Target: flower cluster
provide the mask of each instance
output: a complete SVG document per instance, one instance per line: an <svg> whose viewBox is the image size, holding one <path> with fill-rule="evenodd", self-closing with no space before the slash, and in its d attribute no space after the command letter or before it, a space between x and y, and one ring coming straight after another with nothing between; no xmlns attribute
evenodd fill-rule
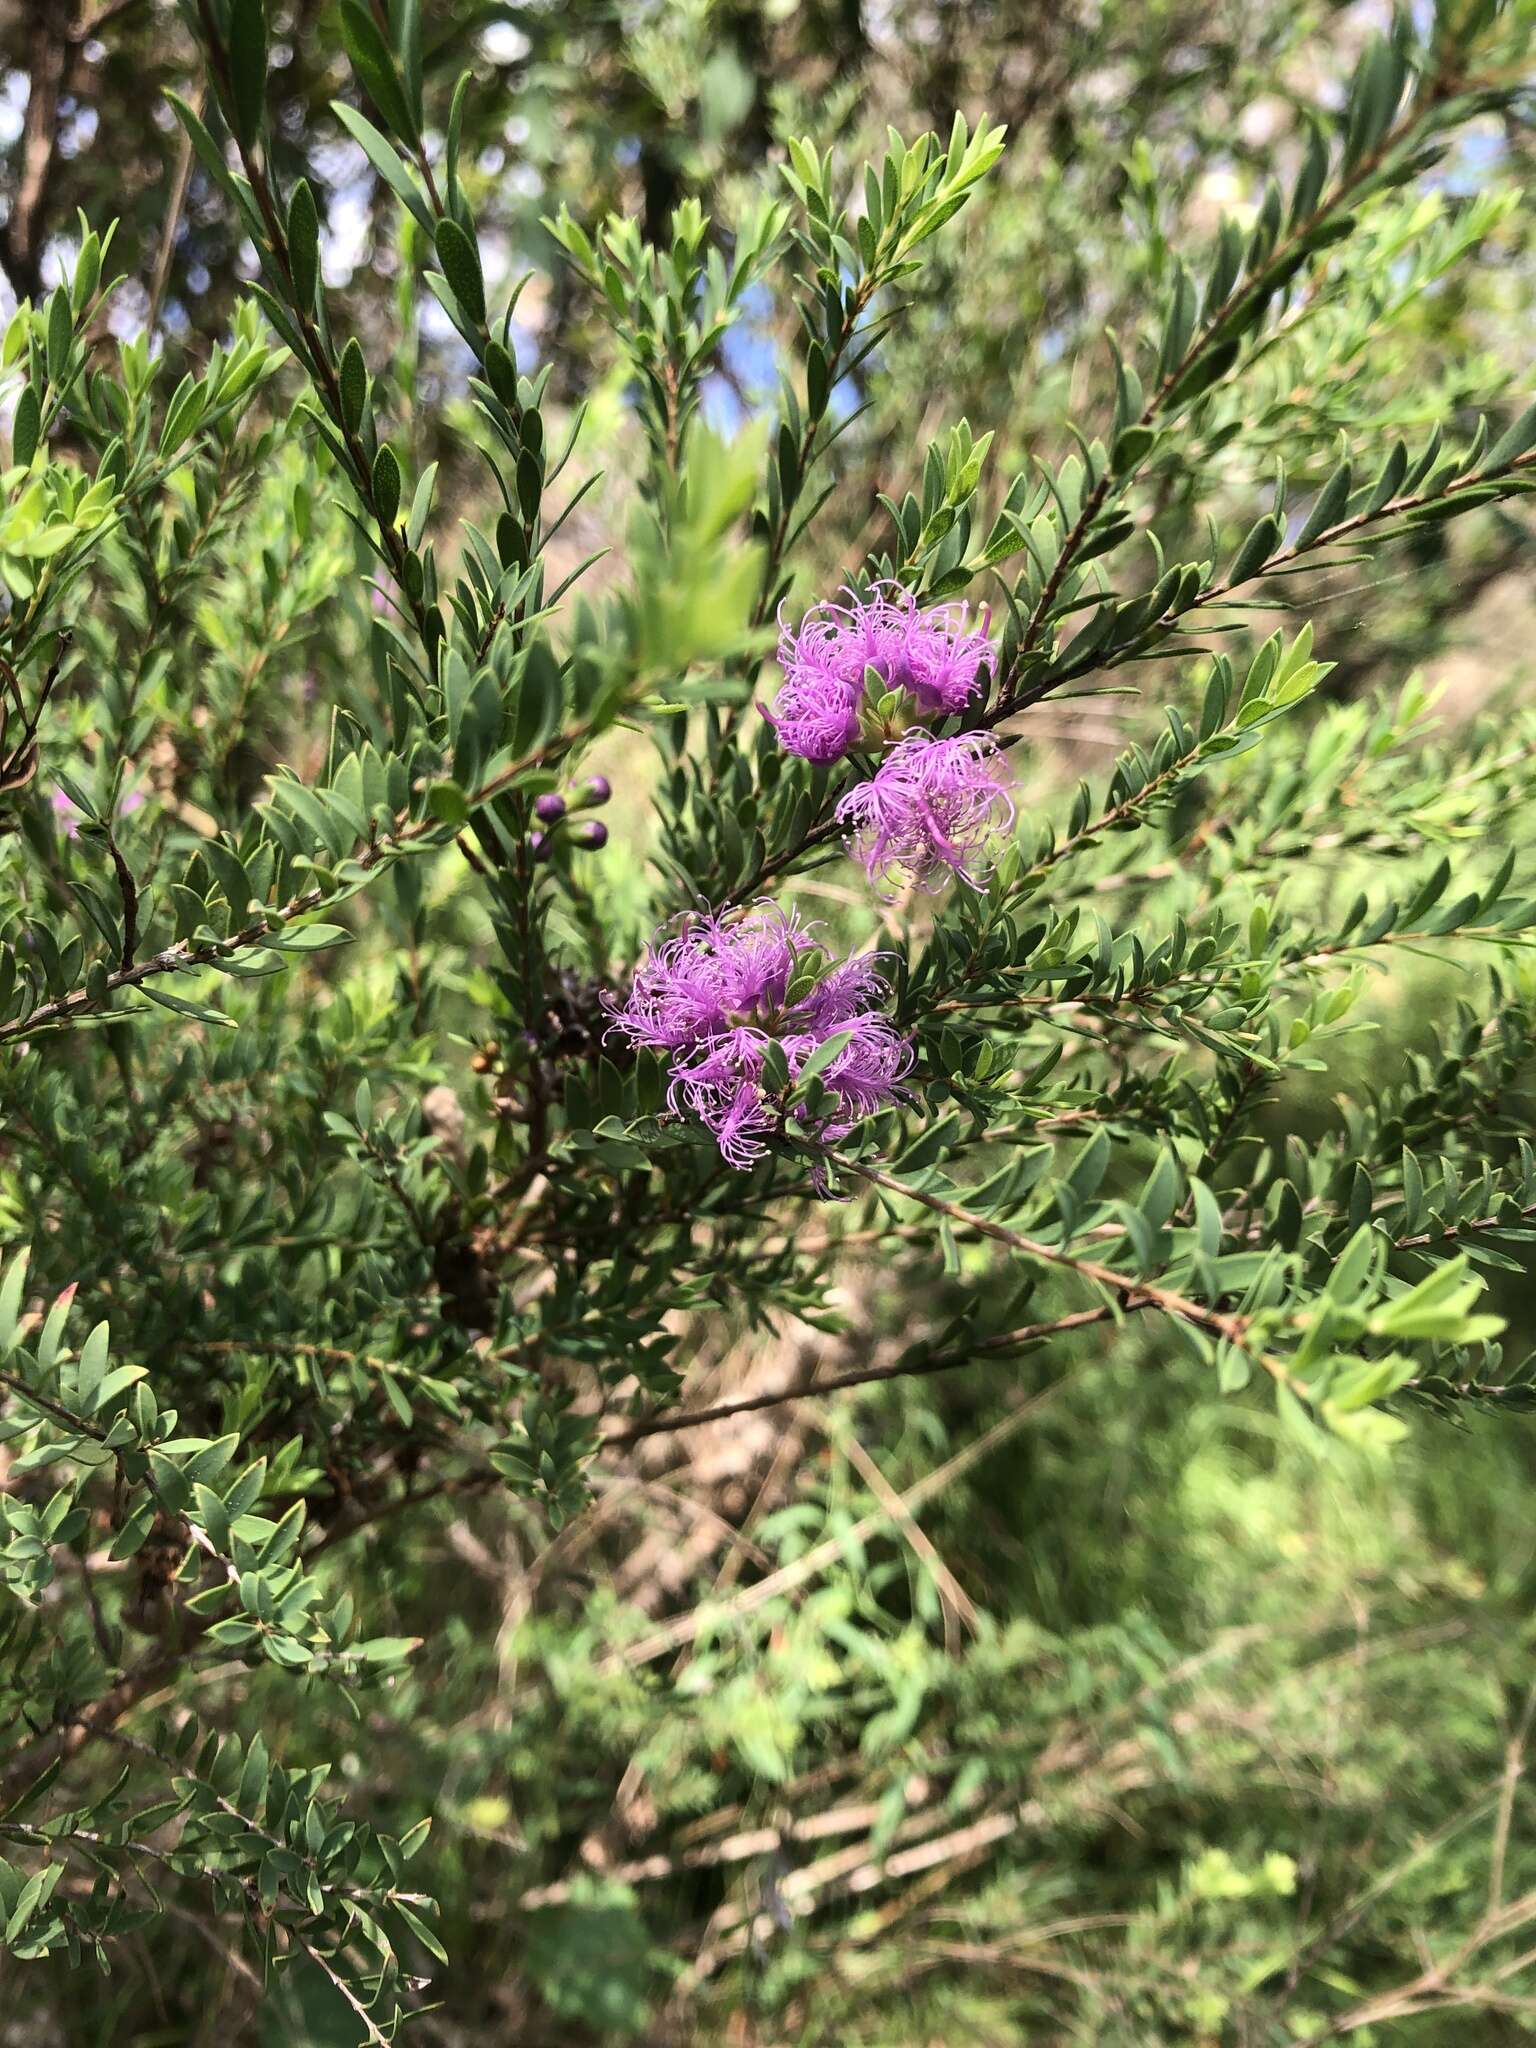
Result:
<svg viewBox="0 0 1536 2048"><path fill-rule="evenodd" d="M728 1165L746 1169L767 1153L767 1136L782 1123L781 1095L828 1039L848 1034L818 1076L837 1106L819 1125L818 1135L830 1142L847 1134L859 1120L896 1099L914 1058L909 1044L877 1006L890 994L876 957L863 955L826 968L820 947L794 913L762 901L734 919L693 915L649 948L637 968L627 1001L610 1003L611 1029L635 1045L671 1054L670 1106L678 1113L694 1116L712 1132Z"/></svg>
<svg viewBox="0 0 1536 2048"><path fill-rule="evenodd" d="M847 793L838 806L837 819L851 828L851 847L878 888L943 886L952 876L980 889L998 844L1015 817L999 748L990 737L977 733L935 739L920 720L937 721L963 711L997 670L997 656L984 630L973 629L965 605L919 606L910 592L884 582L863 599L846 590L847 603L818 605L793 630L781 622L779 657L785 683L767 716L785 749L817 763L831 762L862 744L886 749L873 777ZM906 697L909 707L895 720L888 699L893 692Z"/></svg>
<svg viewBox="0 0 1536 2048"><path fill-rule="evenodd" d="M920 608L912 594L894 583L881 583L864 599L846 589L847 604L829 603L813 608L793 630L781 619L779 658L785 681L772 710L764 711L786 750L824 764L848 754L860 741L875 742L892 735L871 727L877 713L868 695L871 676L888 692L906 693L921 717L945 717L961 711L976 696L983 674L995 678L997 657L984 628L972 629L965 604Z"/></svg>
<svg viewBox="0 0 1536 2048"><path fill-rule="evenodd" d="M560 843L560 828L568 823L572 813L601 806L607 802L612 792L608 777L596 774L568 795L553 791L539 795L532 806L541 828L530 833L528 843L531 856L537 862L549 861ZM566 844L574 848L597 850L606 845L609 835L607 826L598 820L587 820L571 826L565 837Z"/></svg>
<svg viewBox="0 0 1536 2048"><path fill-rule="evenodd" d="M877 887L938 887L952 877L982 888L995 846L1015 818L999 748L984 732L937 738L926 726L963 712L997 670L997 653L962 604L920 608L910 592L888 582L814 609L793 630L781 623L782 690L767 716L784 748L816 763L831 762L862 746L885 750L875 774L844 794L834 813ZM747 1169L767 1153L769 1137L783 1125L786 1095L816 1053L826 1047L816 1073L835 1107L820 1117L816 1134L831 1141L903 1094L914 1052L881 1008L890 992L875 956L853 957L833 967L797 916L765 900L736 917L692 916L653 941L635 972L628 998L608 1003L612 1032L670 1057L670 1107L708 1127L728 1165ZM541 818L554 819L557 800L542 799Z"/></svg>

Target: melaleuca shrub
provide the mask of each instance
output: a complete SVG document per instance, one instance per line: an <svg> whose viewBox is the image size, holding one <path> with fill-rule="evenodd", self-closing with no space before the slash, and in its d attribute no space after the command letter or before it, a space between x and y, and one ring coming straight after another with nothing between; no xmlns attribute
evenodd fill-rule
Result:
<svg viewBox="0 0 1536 2048"><path fill-rule="evenodd" d="M988 466L1004 422L953 421L862 483L867 548L829 516L891 343L1006 146L989 123L901 140L863 169L795 139L770 186L718 221L687 197L657 247L629 219L548 221L550 257L603 323L628 422L606 446L517 354L517 290L480 234L457 157L464 97L427 89L416 9L341 8L359 101L339 112L403 223L402 252L457 338L437 381L347 322L325 279L317 202L267 128L264 0L198 0L207 100L176 106L202 197L250 235L258 271L227 344L178 379L144 342L107 339L111 233L83 229L68 276L5 331L12 432L0 516L0 1059L5 1277L0 1296L0 1927L12 1958L115 1961L167 1892L269 1976L321 1979L366 2040L390 2039L451 1967L435 1929L427 1814L352 1811L341 1717L401 1697L430 1726L433 1654L368 1569L371 1538L446 1498L502 1493L553 1537L642 1439L722 1415L682 1385L688 1330L800 1322L835 1332L840 1253L851 1242L919 1262L932 1302L897 1361L831 1383L1011 1360L1101 1323L1123 1344L1185 1346L1222 1396L1271 1402L1297 1442L1385 1451L1414 1407L1522 1404L1478 1270L1521 1265L1536 1204L1536 1163L1487 1087L1440 1114L1435 1092L1477 1059L1518 1068L1532 1027L1516 817L1536 743L1472 734L1427 778L1417 686L1363 722L1320 701L1341 649L1307 614L1309 576L1439 543L1447 522L1532 489L1536 412L1496 385L1466 406L1361 390L1356 327L1388 249L1400 305L1475 252L1489 209L1422 234L1424 195L1466 125L1515 104L1528 58L1525 12L1475 0L1371 40L1339 105L1301 118L1252 214L1165 258L1144 328L1093 357L1094 408L1004 476ZM1396 949L1485 962L1442 1016L1432 1070L1368 1073L1315 1142L1275 1135L1270 1110L1367 1015L1365 968ZM1113 769L1065 788L1036 707L1135 687ZM730 438L706 420L733 327L772 305L783 377ZM610 466L626 476L617 562L572 555ZM317 1708L301 1754L282 1741L297 1698ZM790 1380L739 1405L771 1408L818 1382Z"/></svg>

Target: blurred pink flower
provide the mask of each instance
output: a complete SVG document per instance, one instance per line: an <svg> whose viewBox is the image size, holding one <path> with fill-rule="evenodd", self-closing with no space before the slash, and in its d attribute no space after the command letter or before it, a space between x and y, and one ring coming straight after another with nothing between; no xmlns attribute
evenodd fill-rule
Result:
<svg viewBox="0 0 1536 2048"><path fill-rule="evenodd" d="M71 839L77 836L83 813L61 787L55 787L50 799L51 808L64 834ZM129 817L145 806L148 797L142 787L134 785L124 791L118 802L116 817L120 819Z"/></svg>

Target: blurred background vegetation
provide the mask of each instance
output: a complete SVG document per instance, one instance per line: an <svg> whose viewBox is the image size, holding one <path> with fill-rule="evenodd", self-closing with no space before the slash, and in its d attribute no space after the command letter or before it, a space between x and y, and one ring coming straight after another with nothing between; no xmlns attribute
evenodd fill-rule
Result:
<svg viewBox="0 0 1536 2048"><path fill-rule="evenodd" d="M1536 1841L1519 1775L1536 1683L1536 1437L1527 1418L1424 1415L1386 1468L1309 1457L1254 1408L1216 1403L1194 1363L1094 1330L1080 1344L652 1441L559 1537L507 1499L447 1502L366 1539L399 1632L428 1639L420 1670L351 1728L282 1725L273 1747L345 1754L351 1792L386 1819L428 1809L453 1970L416 2038L443 2043L1055 2043L1509 2043L1536 2033ZM564 538L573 562L623 530L625 457L639 442L609 345L538 223L565 202L585 221L618 208L654 230L693 191L724 213L804 127L854 160L878 136L989 113L1012 137L1000 171L939 253L913 316L884 348L818 541L828 577L859 556L928 439L959 414L995 429L998 474L1102 406L1100 329L1134 321L1178 239L1257 198L1259 169L1293 148L1296 105L1327 97L1382 8L1347 0L612 0L516 5L441 0L428 11L428 97L443 100L467 52L478 73L464 149L483 246L535 276L519 303L519 350L545 362L612 478ZM190 39L171 0L4 0L0 7L0 268L12 296L51 284L85 216L121 220L114 322L196 361L228 327L250 264L220 199L188 161L162 91L200 92ZM1423 216L1375 250L1374 296L1347 349L1330 333L1331 386L1308 390L1306 347L1274 354L1289 455L1326 449L1341 411L1408 428L1530 372L1532 135L1492 122L1435 175ZM1445 729L1486 715L1519 729L1532 641L1530 514L1517 500L1308 590L1337 718L1420 675ZM275 7L277 133L322 200L326 274L406 397L464 388L460 344L414 288L395 208L329 110L346 70L326 0ZM174 1918L142 1935L111 1980L34 1968L0 1981L5 2048L356 2040L321 1984L265 2004L244 1965ZM343 694L363 633L335 519L290 557L282 477L271 481L269 551L187 631L206 636L211 706L243 688L237 622L282 587L298 626L262 686L274 756L301 758L305 702ZM894 1356L932 1267L864 1267L851 1251L841 1333L703 1322L688 1333L696 1399ZM1371 990L1363 1033L1334 1041L1339 1068L1385 1083L1454 1016L1455 981L1405 957ZM1156 711L1111 699L1042 716L1029 774L1039 796L1103 767ZM730 433L771 388L784 316L770 301L732 341L709 407ZM616 751L615 842L596 885L637 903L649 763ZM1429 1067L1423 1088L1453 1122L1460 1088L1528 1132L1524 1067L1493 1064L1466 1077ZM1320 1138L1333 1084L1321 1073L1270 1104L1267 1137ZM241 1705L247 1728L295 1704L255 1673ZM1422 1932L1465 1944L1449 1977L1425 1966ZM1499 1306L1531 1330L1528 1279L1511 1272ZM1432 275L1437 239L1476 251L1445 284ZM222 761L230 790L255 791L266 758ZM1157 482L1170 519L1188 482L1171 454ZM986 1259L971 1253L954 1288L988 1285ZM1230 479L1235 534L1256 480ZM463 975L472 993L477 930L466 913ZM461 455L448 494L478 489Z"/></svg>

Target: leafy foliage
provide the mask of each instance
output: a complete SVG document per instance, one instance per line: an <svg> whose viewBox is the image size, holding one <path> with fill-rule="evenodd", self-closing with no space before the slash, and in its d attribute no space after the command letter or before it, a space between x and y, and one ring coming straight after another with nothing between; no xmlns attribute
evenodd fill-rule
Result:
<svg viewBox="0 0 1536 2048"><path fill-rule="evenodd" d="M335 105L410 263L388 336L329 282L323 198L273 113L282 23L264 0L187 0L204 86L172 99L189 162L257 265L224 341L186 366L110 330L112 232L81 225L67 276L17 306L0 348L13 408L0 523L0 1238L0 1931L10 1964L117 1963L169 1897L316 2039L391 2041L453 1999L485 1843L519 1858L520 1967L543 2016L586 2039L713 2024L720 1983L826 2038L853 2038L863 1982L885 2039L907 2008L885 1935L928 1894L857 1903L926 1872L972 1876L970 1937L1027 1983L1003 2008L1066 2039L1326 2039L1455 2002L1512 2015L1532 1895L1506 1895L1528 1702L1507 1704L1503 1776L1432 1840L1492 1813L1485 1904L1413 1974L1409 1931L1355 1954L1366 1847L1304 1861L1236 1791L1265 1740L1295 1746L1359 1591L1312 1559L1313 1613L1247 1627L1218 1552L1242 1514L1187 1433L1250 1427L1273 1461L1247 1488L1272 1529L1279 1472L1324 1516L1338 1487L1387 1499L1414 1430L1479 1415L1510 1429L1534 1399L1516 1331L1534 1221L1529 713L1457 725L1399 665L1354 691L1337 583L1399 560L1444 567L1450 526L1515 536L1536 477L1536 409L1500 363L1413 330L1517 221L1515 183L1447 197L1444 166L1481 123L1527 119L1531 10L1455 0L1364 39L1348 87L1300 108L1250 206L1195 232L1148 146L1123 167L1144 240L1114 280L1118 323L1025 451L1004 406L970 421L940 385L891 459L889 411L910 350L953 328L957 383L973 380L964 270L983 271L1010 157L990 119L880 141L860 168L822 134L784 136L783 162L641 220L550 201L546 272L514 280L466 139L485 118L471 70L451 89L414 0L339 9L354 98ZM880 903L844 856L839 812L909 716L900 676L869 664L851 744L830 763L789 753L760 709L774 629L840 587L985 606L996 654L933 726L1011 764L1019 822L980 886ZM1075 1627L1064 1543L1013 1614L979 1609L916 1520L1050 1403L1065 1417L1043 1493L1095 1480L1138 1398L1192 1468L1224 1694L1179 1655L1175 1574L1153 1610L1098 1531L1083 1546L1126 1597ZM484 1728L463 1679L495 1633L412 1543L483 1509L551 1564L579 1555L658 1446L781 1408L826 1439L827 1471L745 1533L712 1592L678 1570L670 1612L610 1572L563 1614L506 1596L507 1713ZM711 1024L711 1058L753 1062L679 1082L680 1034L611 1031L647 943L732 931L770 892L836 925ZM1068 1897L1038 1841L1086 1845L1103 1811L1130 1803L1144 1831L1184 1795L1204 1744L1231 1823L1160 1870L1105 1882L1082 1969L1035 1968ZM788 1376L699 1400L691 1373L790 1326L814 1345ZM578 294L593 356L520 353L520 299ZM971 1373L1003 1411L956 1450L912 1390ZM1050 714L1114 720L1114 764L1072 783L1050 745ZM960 1939L924 1961L936 2029L982 2026ZM639 1900L675 1885L704 1929L685 1962L652 1935ZM882 957L808 1049L792 1021L874 944ZM912 1047L882 1087L847 1079L870 1017ZM1425 1759L1372 1722L1349 1768L1423 1776ZM418 1741L431 1753L442 1815L409 1777L362 1762ZM722 406L745 340L772 335L773 374ZM1445 1680L1444 1713L1479 1757L1493 1725ZM864 1415L887 1419L907 1474L898 1490L864 1439ZM640 1783L672 1845L628 1856ZM757 1164L714 1142L748 1091ZM1408 1032L1379 996L1408 977L1422 1011ZM827 1924L859 1968L815 1978ZM1384 1533L1357 1545L1388 1580L1402 1561ZM445 354L422 372L417 288ZM478 1571L490 1553L468 1519L447 1527ZM448 1813L455 1846L405 1868ZM881 1385L854 1418L824 1397Z"/></svg>

